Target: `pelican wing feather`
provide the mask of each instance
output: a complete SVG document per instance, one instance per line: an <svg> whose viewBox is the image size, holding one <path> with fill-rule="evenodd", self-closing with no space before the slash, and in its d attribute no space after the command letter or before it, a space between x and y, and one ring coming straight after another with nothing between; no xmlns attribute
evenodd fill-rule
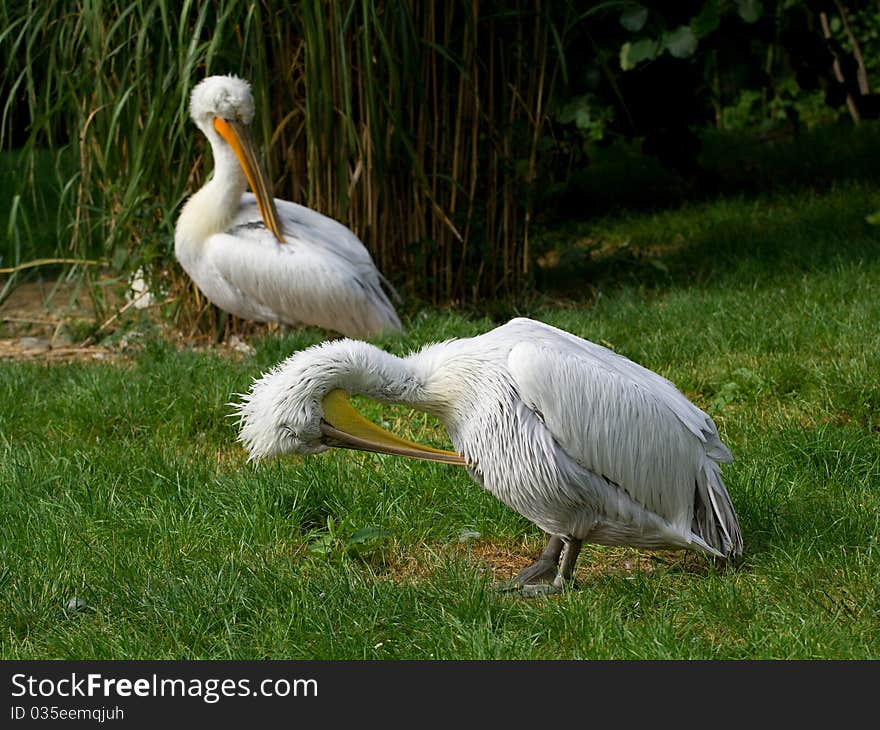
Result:
<svg viewBox="0 0 880 730"><path fill-rule="evenodd" d="M687 399L670 381L603 347L544 324L529 322L528 333L510 351L507 363L523 402L540 417L559 445L578 463L626 492L636 502L668 521L685 534L692 530L697 542L706 542L713 552L724 554L741 550L741 540L731 502L722 482L718 463L731 460L730 453L720 440L711 418Z"/></svg>
<svg viewBox="0 0 880 730"><path fill-rule="evenodd" d="M400 329L400 321L382 286L382 279L365 247L351 231L341 224L308 208L284 201L275 200L286 242L281 245L262 221L254 196L246 192L235 218L225 232L211 236L206 243L202 286L221 307L245 318L294 324L299 322L280 320L278 312L296 312L299 320L349 334ZM231 301L222 301L225 290L237 294ZM212 289L211 279L219 285Z"/></svg>

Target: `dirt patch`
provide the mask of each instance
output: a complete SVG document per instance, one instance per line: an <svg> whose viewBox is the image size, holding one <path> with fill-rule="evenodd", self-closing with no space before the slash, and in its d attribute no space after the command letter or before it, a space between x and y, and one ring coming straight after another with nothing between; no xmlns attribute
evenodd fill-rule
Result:
<svg viewBox="0 0 880 730"><path fill-rule="evenodd" d="M35 360L105 359L112 353L105 347L79 344L75 340L76 330L79 323L94 321L93 304L85 286L59 281L40 280L17 285L0 307L0 359Z"/></svg>
<svg viewBox="0 0 880 730"><path fill-rule="evenodd" d="M144 334L144 327L155 332L179 349L222 352L233 357L243 357L253 353L253 348L245 340L272 326L242 321L230 316L224 331L221 342L190 324L188 334L158 316L157 306L164 303L150 298L124 293L122 288L113 282L101 287L102 309L109 314L96 318L94 301L86 285L61 281L45 280L18 284L0 307L0 360L87 361L127 358L137 351Z"/></svg>
<svg viewBox="0 0 880 730"><path fill-rule="evenodd" d="M414 584L431 576L447 558L454 557L469 562L485 573L491 582L499 582L511 579L521 570L534 562L546 545L546 541L539 539L505 542L478 539L463 543L456 542L413 549L409 552L400 548L391 551L395 559L387 560L381 572L395 582ZM576 581L586 582L604 576L649 574L662 567L688 573L705 574L709 568L709 562L697 554L687 551L649 551L623 547L605 547L584 544L575 573Z"/></svg>
<svg viewBox="0 0 880 730"><path fill-rule="evenodd" d="M47 338L29 337L0 339L0 360L49 360L54 361L85 360L105 360L119 354L118 351L114 351L107 348L95 346L83 347L56 345L52 345L51 340Z"/></svg>
<svg viewBox="0 0 880 730"><path fill-rule="evenodd" d="M643 574L653 572L658 565L681 557L677 553L657 553L641 551L631 548L611 548L585 545L578 560L575 574L576 580L588 580L597 576L604 576L612 574ZM512 578L521 570L536 561L545 546L543 542L538 543L530 541L518 544L508 543L479 542L466 547L472 559L484 566L489 572L492 580L503 581Z"/></svg>
<svg viewBox="0 0 880 730"><path fill-rule="evenodd" d="M77 321L94 321L94 306L86 287L80 284L49 280L22 283L16 286L0 306L0 336L7 339L23 336L58 338L63 327Z"/></svg>

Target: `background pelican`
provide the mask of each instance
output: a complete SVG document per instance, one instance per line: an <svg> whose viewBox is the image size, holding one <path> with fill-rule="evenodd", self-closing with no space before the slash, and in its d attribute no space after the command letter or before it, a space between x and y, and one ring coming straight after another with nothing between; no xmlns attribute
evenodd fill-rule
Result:
<svg viewBox="0 0 880 730"><path fill-rule="evenodd" d="M314 454L334 445L466 465L472 478L552 537L539 560L506 584L511 588L523 586L530 592L560 589L571 576L582 541L652 548L684 546L721 558L742 553L742 540L736 514L721 478L719 463L732 460L710 417L690 402L670 381L607 349L540 322L519 318L480 336L430 345L402 359L366 343L348 340L325 343L297 353L257 380L237 405L241 438L252 459L290 452ZM349 405L346 394L362 394L384 402L404 404L435 415L445 426L458 453L435 450L398 438L363 418Z"/></svg>
<svg viewBox="0 0 880 730"><path fill-rule="evenodd" d="M192 92L190 108L192 118L211 143L215 166L213 178L186 202L175 229L175 255L206 297L222 309L246 319L294 325L300 323L320 326L353 337L369 337L383 331L401 331L401 323L381 284L386 283L360 240L347 227L309 208L283 200L274 199L249 128L254 114L253 99L248 82L232 76L212 76L201 81ZM248 182L254 194L244 193Z"/></svg>

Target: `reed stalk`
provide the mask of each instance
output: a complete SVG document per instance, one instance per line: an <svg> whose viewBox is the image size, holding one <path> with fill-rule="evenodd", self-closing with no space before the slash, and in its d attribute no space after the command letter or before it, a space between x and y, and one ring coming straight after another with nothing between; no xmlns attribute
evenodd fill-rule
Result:
<svg viewBox="0 0 880 730"><path fill-rule="evenodd" d="M0 250L2 268L23 272L28 259L108 260L100 275L121 279L142 265L178 304L172 315L185 322L217 325L173 259L173 227L182 202L204 181L212 166L207 146L188 118L188 95L197 80L211 73L237 73L252 81L258 110L255 124L278 195L315 208L349 225L367 245L381 270L414 302L471 304L499 296L517 297L529 282L528 235L533 187L538 183L538 149L561 56L551 44L555 20L543 5L526 1L422 3L411 0L303 0L295 4L138 0L0 1L0 52L4 104L0 110L0 145L16 154L16 205L29 200L30 216L21 211L12 222L22 226ZM39 155L48 148L53 163L51 195L39 190L33 179ZM98 277L95 267L82 267L82 276ZM42 228L28 224L31 219L47 222Z"/></svg>

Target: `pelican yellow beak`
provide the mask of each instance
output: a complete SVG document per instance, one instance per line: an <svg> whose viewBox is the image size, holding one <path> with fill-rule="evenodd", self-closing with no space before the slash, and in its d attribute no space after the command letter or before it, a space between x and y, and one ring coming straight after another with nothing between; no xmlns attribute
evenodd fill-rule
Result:
<svg viewBox="0 0 880 730"><path fill-rule="evenodd" d="M325 444L332 446L387 454L464 466L466 463L462 456L454 452L436 449L401 438L385 430L362 416L350 403L348 393L340 389L336 389L327 394L323 401L324 418L321 425L321 430L326 439Z"/></svg>
<svg viewBox="0 0 880 730"><path fill-rule="evenodd" d="M251 189L255 196L264 223L280 243L285 243L279 222L270 183L257 153L257 148L249 127L237 121L230 121L216 116L214 120L214 128L230 146L236 155L245 173Z"/></svg>

